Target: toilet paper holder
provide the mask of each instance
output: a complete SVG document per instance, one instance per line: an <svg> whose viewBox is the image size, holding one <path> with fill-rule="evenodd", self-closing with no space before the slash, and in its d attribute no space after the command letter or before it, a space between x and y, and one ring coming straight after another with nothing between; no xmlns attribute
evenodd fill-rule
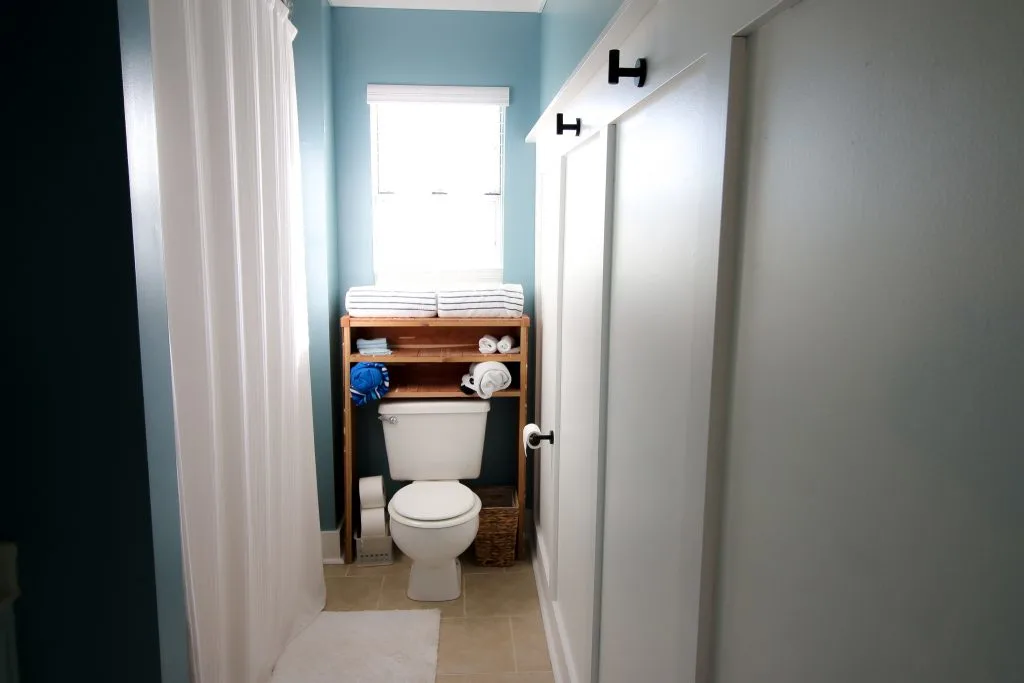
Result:
<svg viewBox="0 0 1024 683"><path fill-rule="evenodd" d="M548 441L551 445L555 445L555 439L554 432L552 431L545 434L534 433L529 436L529 442L531 447L535 448L539 447L541 441Z"/></svg>

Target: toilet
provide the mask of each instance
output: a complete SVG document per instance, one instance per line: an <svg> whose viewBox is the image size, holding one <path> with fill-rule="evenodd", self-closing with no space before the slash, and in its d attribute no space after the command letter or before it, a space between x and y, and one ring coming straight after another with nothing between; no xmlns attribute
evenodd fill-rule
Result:
<svg viewBox="0 0 1024 683"><path fill-rule="evenodd" d="M395 493L388 505L391 534L397 547L412 560L407 596L412 600L428 602L454 600L461 594L461 567L458 558L472 544L478 529L481 501L475 493L458 480L479 478L489 401L462 399L443 401L411 400L382 402L379 407L379 418L382 422L390 474L393 480L411 482Z"/></svg>

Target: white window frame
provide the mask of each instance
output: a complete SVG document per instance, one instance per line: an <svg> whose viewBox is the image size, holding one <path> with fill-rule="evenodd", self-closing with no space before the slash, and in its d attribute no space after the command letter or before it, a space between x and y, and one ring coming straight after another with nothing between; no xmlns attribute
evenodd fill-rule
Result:
<svg viewBox="0 0 1024 683"><path fill-rule="evenodd" d="M416 272L401 276L389 272L382 284L377 257L377 213L378 183L377 118L372 110L373 105L390 102L413 103L455 103L500 105L503 109L503 122L510 99L508 87L432 86L416 86L367 84L367 103L370 108L371 180L372 222L374 258L373 263L375 283L388 285L431 286L466 283L500 283L503 279L503 263L499 268L470 269L451 271ZM496 250L503 259L504 249L505 216L504 207L506 187L505 180L507 146L503 127L502 133L501 174L501 191L498 204L499 224L496 236Z"/></svg>

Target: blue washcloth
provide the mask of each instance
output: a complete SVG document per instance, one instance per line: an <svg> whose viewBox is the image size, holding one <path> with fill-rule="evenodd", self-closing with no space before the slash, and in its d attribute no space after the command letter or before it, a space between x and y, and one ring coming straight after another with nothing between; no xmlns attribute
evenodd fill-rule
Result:
<svg viewBox="0 0 1024 683"><path fill-rule="evenodd" d="M368 348L359 350L359 354L362 355L376 356L379 355L392 355L392 351L388 349L384 348Z"/></svg>
<svg viewBox="0 0 1024 683"><path fill-rule="evenodd" d="M375 362L371 363L357 363L350 370L350 393L355 406L363 406L372 401L380 400L389 390L390 383L388 371L384 364Z"/></svg>
<svg viewBox="0 0 1024 683"><path fill-rule="evenodd" d="M387 338L379 338L370 340L358 339L356 341L356 345L358 349L373 348L387 348Z"/></svg>

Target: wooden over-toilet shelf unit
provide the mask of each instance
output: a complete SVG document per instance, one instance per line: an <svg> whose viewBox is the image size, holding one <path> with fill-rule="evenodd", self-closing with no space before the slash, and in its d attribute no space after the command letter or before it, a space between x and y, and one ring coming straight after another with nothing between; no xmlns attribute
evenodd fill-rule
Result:
<svg viewBox="0 0 1024 683"><path fill-rule="evenodd" d="M388 366L391 388L384 399L452 399L481 400L460 391L461 378L470 363L494 361L519 365L509 368L514 381L508 389L494 393L494 398L516 398L518 402L518 432L512 436L518 445L516 499L518 507L518 553L523 545L526 480L526 456L521 435L527 423L529 317L505 318L362 318L345 315L341 320L343 367L343 448L344 514L342 543L346 564L355 561L353 518L357 510L354 465L353 413L355 408L350 395L350 367L358 362L381 362ZM506 334L518 339L519 347L515 353L481 354L478 349L479 338L489 334L499 338ZM359 338L387 338L391 355L363 355L353 351L354 335Z"/></svg>

